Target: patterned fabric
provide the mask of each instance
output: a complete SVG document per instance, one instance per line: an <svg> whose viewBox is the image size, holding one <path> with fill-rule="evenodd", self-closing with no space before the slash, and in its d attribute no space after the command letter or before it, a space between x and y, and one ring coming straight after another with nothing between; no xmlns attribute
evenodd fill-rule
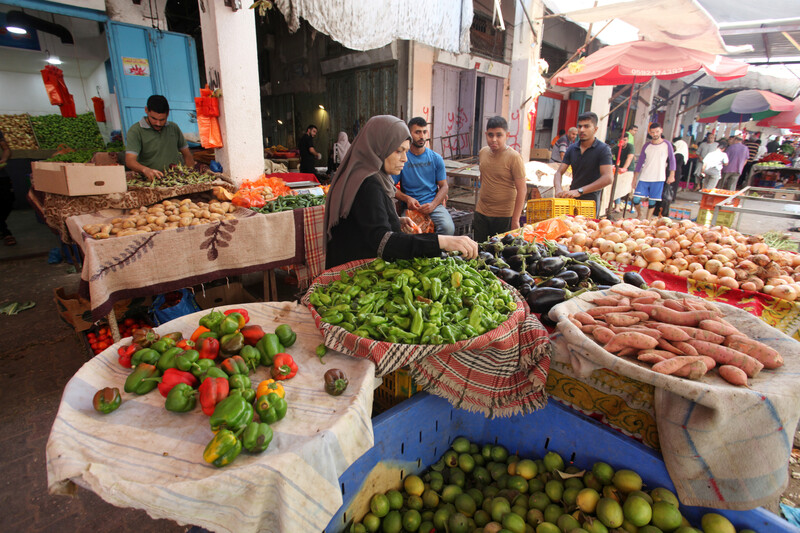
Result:
<svg viewBox="0 0 800 533"><path fill-rule="evenodd" d="M553 335L556 361L569 365L573 376L585 379L601 368L653 388L653 410L663 457L682 504L736 510L750 509L778 499L788 482L787 464L792 448L792 436L800 415L800 390L796 385L800 373L800 344L743 310L721 303L717 303L730 323L746 334L774 348L784 356L785 365L775 370L763 370L749 381L750 387L736 387L727 383L714 371L698 382L655 373L646 364L610 354L566 319L567 315L594 307L581 296L558 305L550 313L551 318L558 321L557 333ZM622 389L625 382L620 382L615 395L598 395L596 400L608 403L622 401L635 407L647 406L649 390L643 387ZM683 298L681 293L664 293L666 297Z"/></svg>
<svg viewBox="0 0 800 533"><path fill-rule="evenodd" d="M80 287L81 295L90 299L94 318L98 319L108 313L116 300L136 296L153 295L202 283L228 276L261 271L302 261L302 241L298 242L301 233L296 226L301 214L290 211L265 215L246 209L236 209L236 219L145 234L95 240L82 231L83 225L107 221L120 214L116 209L72 217L66 220L72 237L82 249L84 256Z"/></svg>
<svg viewBox="0 0 800 533"><path fill-rule="evenodd" d="M376 364L376 376L380 377L408 365L411 377L428 392L443 397L456 407L482 413L491 418L531 412L545 406L546 400L544 389L551 358L551 346L546 332L516 291L512 289L518 308L499 327L480 336L450 345L412 345L388 343L356 336L340 327L324 323L309 301L310 294L318 288L339 279L341 271L350 273L365 266L370 260L359 260L325 271L314 283L301 301L310 308L316 324L324 336L326 345L345 354L360 358L368 358Z"/></svg>
<svg viewBox="0 0 800 533"><path fill-rule="evenodd" d="M153 518L165 518L219 532L255 533L261 531L322 532L343 503L339 478L349 466L372 447L374 440L371 418L374 385L373 366L369 361L333 354L326 355L326 366L320 365L313 349L322 341L305 307L289 302L236 305L247 309L253 322L271 330L278 323L288 323L297 333L297 342L289 350L302 370L293 379L283 382L289 407L286 417L272 426L274 437L268 449L259 455L242 452L235 462L221 469L206 463L201 455L212 437L207 418L198 407L191 412L178 415L164 410L164 398L156 391L140 396L123 392L123 405L110 416L98 416L90 402L96 390L107 386L122 389L129 370L117 364L117 343L83 365L66 386L46 447L47 484L51 493L70 493L75 484L88 488L113 505L143 509ZM340 367L349 377L349 386L342 396L332 397L322 390L322 376L327 368ZM184 316L156 328L159 333L178 331L190 336L203 312ZM270 376L262 365L251 378L254 384Z"/></svg>
<svg viewBox="0 0 800 533"><path fill-rule="evenodd" d="M308 207L302 210L303 222L304 263L294 266L300 288L306 288L311 280L316 278L323 272L325 264L325 241L324 215L325 205Z"/></svg>
<svg viewBox="0 0 800 533"><path fill-rule="evenodd" d="M221 186L235 193L236 187L230 179L220 174L217 179L209 183L163 188L130 188L127 192L102 195L76 196L67 196L50 193L44 193L30 189L28 195L29 202L39 213L44 219L46 224L57 233L63 242L68 243L73 242L66 224L67 217L92 213L105 209L121 209L125 210L154 204L168 198L202 192L209 191L216 186Z"/></svg>

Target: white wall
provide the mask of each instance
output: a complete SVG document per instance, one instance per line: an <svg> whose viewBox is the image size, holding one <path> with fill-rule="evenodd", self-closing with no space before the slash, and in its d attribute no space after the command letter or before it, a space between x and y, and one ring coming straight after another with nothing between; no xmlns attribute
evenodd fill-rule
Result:
<svg viewBox="0 0 800 533"><path fill-rule="evenodd" d="M27 113L32 115L59 114L59 107L50 104L41 75L0 71L0 78L3 88L3 96L0 100L0 114L18 114ZM79 78L65 77L65 83L70 92L74 96L77 114L88 112L83 93L83 85Z"/></svg>
<svg viewBox="0 0 800 533"><path fill-rule="evenodd" d="M93 110L93 104L91 98L98 96L104 100L106 123L98 123L101 132L108 142L110 138L110 131L121 129L121 122L116 99L116 96L109 93L108 81L104 64L100 64L91 74L85 77L83 85L89 107Z"/></svg>

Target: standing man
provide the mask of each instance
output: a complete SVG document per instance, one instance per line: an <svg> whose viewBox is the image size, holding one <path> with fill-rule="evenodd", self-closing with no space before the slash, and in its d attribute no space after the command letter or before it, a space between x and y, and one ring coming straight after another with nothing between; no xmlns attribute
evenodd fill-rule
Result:
<svg viewBox="0 0 800 533"><path fill-rule="evenodd" d="M9 229L7 225L6 221L12 210L15 198L13 189L11 179L6 169L7 163L11 155L11 151L2 131L0 131L0 148L2 151L0 158L0 236L3 240L5 245L9 246L17 244L16 240Z"/></svg>
<svg viewBox="0 0 800 533"><path fill-rule="evenodd" d="M550 163L562 163L564 155L568 146L574 142L577 136L578 130L574 127L570 127L567 133L558 138L551 151Z"/></svg>
<svg viewBox="0 0 800 533"><path fill-rule="evenodd" d="M697 156L697 161L698 163L695 168L695 176L700 176L702 172L702 162L706 156L717 148L717 143L713 139L713 133L708 132L703 140L699 144L696 152Z"/></svg>
<svg viewBox="0 0 800 533"><path fill-rule="evenodd" d="M577 125L579 142L569 146L562 163L554 176L554 191L556 197L595 201L596 207L596 216L600 211L600 203L602 196L602 189L613 183L613 165L611 151L607 145L595 138L599 118L592 111L579 115ZM562 174L572 165L572 178L570 189L564 191L561 186Z"/></svg>
<svg viewBox="0 0 800 533"><path fill-rule="evenodd" d="M737 190L747 184L747 179L750 173L752 167L758 159L759 151L761 147L760 132L755 132L748 137L744 144L748 149L749 153L748 156L748 160L745 165L741 176L736 187Z"/></svg>
<svg viewBox="0 0 800 533"><path fill-rule="evenodd" d="M312 124L307 127L305 134L301 138L298 144L298 147L300 151L300 162L299 169L301 173L307 173L316 174L315 161L321 159L321 154L314 148L313 139L317 134L318 128Z"/></svg>
<svg viewBox="0 0 800 533"><path fill-rule="evenodd" d="M780 146L780 145L776 136L772 136L766 146L767 150L767 153L773 153L777 152Z"/></svg>
<svg viewBox="0 0 800 533"><path fill-rule="evenodd" d="M402 188L395 195L398 200L405 202L406 206L430 217L433 222L436 234L453 235L455 230L453 220L443 203L447 197L448 186L443 159L439 154L425 147L428 140L428 126L426 120L421 117L414 117L409 121L408 125L412 140L410 150L407 155L407 160L400 174L395 177L395 183L399 182Z"/></svg>
<svg viewBox="0 0 800 533"><path fill-rule="evenodd" d="M727 190L736 190L738 185L739 178L742 173L745 164L749 156L749 149L742 143L743 139L739 136L734 136L732 142L725 152L728 158L728 163L723 166L721 188Z"/></svg>
<svg viewBox="0 0 800 533"><path fill-rule="evenodd" d="M167 121L169 113L169 103L163 95L151 95L146 102L145 115L141 120L130 127L127 133L125 163L128 169L140 173L150 180L163 177L163 171L171 165L181 163L181 156L186 167L194 167L195 162L182 132L177 124Z"/></svg>
<svg viewBox="0 0 800 533"><path fill-rule="evenodd" d="M727 142L723 140L717 143L716 149L704 157L702 161L701 170L704 176L703 189L712 189L716 188L718 182L721 177L721 172L724 165L728 163L728 159L725 150L727 147Z"/></svg>
<svg viewBox="0 0 800 533"><path fill-rule="evenodd" d="M639 197L641 201L637 207L637 214L640 219L648 219L652 217L656 202L661 202L664 184L670 185L674 182L676 165L672 144L663 140L661 124L653 122L648 129L650 139L642 148L634 173L633 183L634 197ZM648 207L645 213L645 199Z"/></svg>
<svg viewBox="0 0 800 533"><path fill-rule="evenodd" d="M508 123L503 117L495 116L488 120L485 134L488 146L482 148L479 153L479 165L481 186L474 214L473 225L475 240L479 243L496 234L519 228L521 216L527 193L524 163L520 154L506 145L508 133Z"/></svg>
<svg viewBox="0 0 800 533"><path fill-rule="evenodd" d="M617 173L619 177L629 171L634 158L633 146L629 143L627 134L622 134L618 140L616 146L611 147L612 159L617 168ZM622 212L620 206L621 201L618 197L614 202L615 206L613 211L616 213ZM622 163L621 164L617 162L617 155L619 152L619 159Z"/></svg>

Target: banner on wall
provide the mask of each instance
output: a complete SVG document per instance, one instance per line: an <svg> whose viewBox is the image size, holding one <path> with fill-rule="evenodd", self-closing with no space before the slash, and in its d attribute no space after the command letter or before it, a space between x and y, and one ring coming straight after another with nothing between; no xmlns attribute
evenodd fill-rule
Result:
<svg viewBox="0 0 800 533"><path fill-rule="evenodd" d="M122 57L123 69L124 74L128 76L138 76L149 77L150 73L149 60L145 58Z"/></svg>

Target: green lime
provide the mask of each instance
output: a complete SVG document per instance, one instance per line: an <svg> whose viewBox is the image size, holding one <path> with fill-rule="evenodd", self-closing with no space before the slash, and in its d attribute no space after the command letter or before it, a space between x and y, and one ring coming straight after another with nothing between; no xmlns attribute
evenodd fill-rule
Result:
<svg viewBox="0 0 800 533"><path fill-rule="evenodd" d="M652 517L652 509L649 503L642 497L634 495L629 495L623 505L623 512L625 519L626 519L637 528L648 524Z"/></svg>
<svg viewBox="0 0 800 533"><path fill-rule="evenodd" d="M390 509L390 504L388 499L386 495L382 494L375 494L370 501L370 510L376 517L381 518L385 517L388 513Z"/></svg>
<svg viewBox="0 0 800 533"><path fill-rule="evenodd" d="M594 514L598 501L601 499L599 494L594 488L583 488L578 494L575 502L577 506L583 513Z"/></svg>
<svg viewBox="0 0 800 533"><path fill-rule="evenodd" d="M439 497L438 493L431 489L426 489L422 495L422 499L424 507L430 509L434 509L438 506L439 502Z"/></svg>
<svg viewBox="0 0 800 533"><path fill-rule="evenodd" d="M447 525L451 512L447 507L440 507L435 513L433 518L433 522L434 526L437 530L444 531Z"/></svg>
<svg viewBox="0 0 800 533"><path fill-rule="evenodd" d="M701 520L701 527L705 533L735 533L736 531L734 527L726 517L716 513L706 513Z"/></svg>
<svg viewBox="0 0 800 533"><path fill-rule="evenodd" d="M576 518L569 514L564 513L558 518L557 523L562 532L568 533L580 527L580 524Z"/></svg>
<svg viewBox="0 0 800 533"><path fill-rule="evenodd" d="M615 472L612 478L613 485L622 492L627 493L641 490L643 482L640 476L635 471L624 469Z"/></svg>
<svg viewBox="0 0 800 533"><path fill-rule="evenodd" d="M593 472L588 472L584 475L583 480L585 487L593 489L599 493L603 490L603 485L596 477Z"/></svg>
<svg viewBox="0 0 800 533"><path fill-rule="evenodd" d="M589 533L608 533L608 529L606 527L599 519L589 516L588 515L582 525L582 527Z"/></svg>
<svg viewBox="0 0 800 533"><path fill-rule="evenodd" d="M663 531L671 531L678 528L682 525L682 516L679 510L673 505L665 501L659 501L653 503L652 510L652 514L651 525L655 526ZM703 525L703 530L708 533L712 532Z"/></svg>
<svg viewBox="0 0 800 533"><path fill-rule="evenodd" d="M481 505L484 499L483 495L479 489L473 487L464 492L469 495L473 500L477 506Z"/></svg>
<svg viewBox="0 0 800 533"><path fill-rule="evenodd" d="M394 510L398 510L402 508L403 504L403 497L402 493L397 490L393 490L387 491L386 496L388 500L390 508Z"/></svg>
<svg viewBox="0 0 800 533"><path fill-rule="evenodd" d="M543 492L544 490L544 483L540 480L535 478L528 481L528 493Z"/></svg>
<svg viewBox="0 0 800 533"><path fill-rule="evenodd" d="M421 496L425 489L424 483L421 478L415 475L411 475L406 477L403 482L405 491L409 494L419 496Z"/></svg>
<svg viewBox="0 0 800 533"><path fill-rule="evenodd" d="M531 480L538 474L538 470L535 462L529 459L521 459L516 465L516 471L517 475L521 476L526 480Z"/></svg>
<svg viewBox="0 0 800 533"><path fill-rule="evenodd" d="M468 533L470 527L469 520L467 517L460 513L451 514L448 520L448 531L451 533Z"/></svg>
<svg viewBox="0 0 800 533"><path fill-rule="evenodd" d="M407 497L406 502L406 508L421 511L424 507L424 503L421 497L416 495L411 494Z"/></svg>
<svg viewBox="0 0 800 533"><path fill-rule="evenodd" d="M377 532L380 528L381 523L381 519L372 513L368 513L363 517L362 523L366 529L369 533L373 533Z"/></svg>
<svg viewBox="0 0 800 533"><path fill-rule="evenodd" d="M528 481L524 477L517 475L509 477L507 484L508 488L517 491L521 493L526 493L528 490Z"/></svg>
<svg viewBox="0 0 800 533"><path fill-rule="evenodd" d="M612 529L621 526L624 518L622 507L620 506L619 502L610 498L601 498L598 502L596 509L597 516L605 526Z"/></svg>
<svg viewBox="0 0 800 533"><path fill-rule="evenodd" d="M545 492L551 501L556 502L560 501L562 498L564 490L564 486L562 481L558 480L550 480L545 485Z"/></svg>
<svg viewBox="0 0 800 533"><path fill-rule="evenodd" d="M441 500L447 503L454 503L456 496L462 493L462 488L456 485L447 485L443 490L441 496Z"/></svg>
<svg viewBox="0 0 800 533"><path fill-rule="evenodd" d="M487 511L480 509L474 514L473 519L478 527L482 528L491 521L491 517Z"/></svg>
<svg viewBox="0 0 800 533"><path fill-rule="evenodd" d="M503 475L507 475L507 469L505 465L494 463L489 468L489 472L491 477L494 481L498 481Z"/></svg>
<svg viewBox="0 0 800 533"><path fill-rule="evenodd" d="M412 509L405 512L402 517L402 524L403 528L406 532L413 533L417 531L422 521L420 513L416 510Z"/></svg>
<svg viewBox="0 0 800 533"><path fill-rule="evenodd" d="M548 522L556 524L558 519L564 512L563 507L557 504L554 503L549 505L543 510L545 521Z"/></svg>
<svg viewBox="0 0 800 533"><path fill-rule="evenodd" d="M506 448L500 445L492 446L491 453L491 459L496 462L505 462L507 459L509 454Z"/></svg>
<svg viewBox="0 0 800 533"><path fill-rule="evenodd" d="M532 527L537 527L540 523L544 522L544 516L543 512L537 509L532 508L527 511L526 516L526 522Z"/></svg>
<svg viewBox="0 0 800 533"><path fill-rule="evenodd" d="M564 490L562 498L563 502L569 507L574 507L576 502L578 493L583 490L576 487L569 487Z"/></svg>
<svg viewBox="0 0 800 533"><path fill-rule="evenodd" d="M458 465L461 470L466 473L472 472L475 467L475 460L469 453L463 453L458 456Z"/></svg>
<svg viewBox="0 0 800 533"><path fill-rule="evenodd" d="M454 504L457 510L461 513L469 517L473 516L477 508L476 504L473 498L468 494L463 493L455 496Z"/></svg>
<svg viewBox="0 0 800 533"><path fill-rule="evenodd" d="M367 533L367 529L366 528L363 524L359 523L356 523L352 525L352 526L349 533Z"/></svg>
<svg viewBox="0 0 800 533"><path fill-rule="evenodd" d="M661 501L665 501L673 504L677 508L681 507L679 501L673 492L663 487L659 487L654 489L650 493L653 502Z"/></svg>
<svg viewBox="0 0 800 533"><path fill-rule="evenodd" d="M516 504L518 505L513 505L511 509L511 513L522 517L526 516L527 512L527 507L521 504Z"/></svg>
<svg viewBox="0 0 800 533"><path fill-rule="evenodd" d="M402 518L400 512L397 510L392 510L383 518L381 526L381 531L384 533L400 533L402 529Z"/></svg>
<svg viewBox="0 0 800 533"><path fill-rule="evenodd" d="M490 483L492 478L489 472L485 467L481 466L476 466L472 473L474 479L477 483L486 484Z"/></svg>
<svg viewBox="0 0 800 533"><path fill-rule="evenodd" d="M458 467L458 453L453 450L448 450L442 457L445 465L451 467Z"/></svg>
<svg viewBox="0 0 800 533"><path fill-rule="evenodd" d="M493 520L499 522L500 522L505 514L510 512L511 508L510 504L507 499L499 497L492 499L491 511L490 513Z"/></svg>
<svg viewBox="0 0 800 533"><path fill-rule="evenodd" d="M536 533L561 533L561 531L555 523L543 522L536 526Z"/></svg>
<svg viewBox="0 0 800 533"><path fill-rule="evenodd" d="M548 496L543 492L537 492L532 494L529 500L528 508L533 508L542 511L549 505L552 503Z"/></svg>
<svg viewBox="0 0 800 533"><path fill-rule="evenodd" d="M423 521L420 525L418 529L419 532L422 532L427 533L435 529L435 527L432 521L428 520L429 521Z"/></svg>
<svg viewBox="0 0 800 533"><path fill-rule="evenodd" d="M457 437L453 442L451 446L454 451L460 454L465 453L469 453L470 449L470 441L464 437Z"/></svg>
<svg viewBox="0 0 800 533"><path fill-rule="evenodd" d="M512 512L503 515L501 523L504 528L514 533L525 533L525 520L520 516Z"/></svg>
<svg viewBox="0 0 800 533"><path fill-rule="evenodd" d="M593 466L591 471L595 477L601 485L606 485L611 483L615 472L613 468L608 464L604 462L596 462Z"/></svg>
<svg viewBox="0 0 800 533"><path fill-rule="evenodd" d="M562 457L558 454L554 452L548 452L545 456L543 460L546 472L553 472L557 470L562 471L564 470L564 462Z"/></svg>
<svg viewBox="0 0 800 533"><path fill-rule="evenodd" d="M488 444L485 444L481 449L481 455L482 455L484 459L488 461L492 459L492 445Z"/></svg>

